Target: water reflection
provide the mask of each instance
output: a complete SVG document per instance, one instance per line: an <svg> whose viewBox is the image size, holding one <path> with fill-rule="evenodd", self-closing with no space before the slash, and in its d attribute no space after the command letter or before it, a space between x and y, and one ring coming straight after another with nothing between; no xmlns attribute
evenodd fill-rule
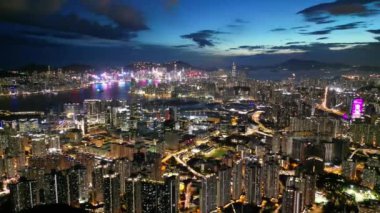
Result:
<svg viewBox="0 0 380 213"><path fill-rule="evenodd" d="M36 94L24 96L6 96L0 97L0 110L21 111L33 111L31 110L45 111L50 109L61 110L64 103L82 103L84 99L114 99L127 100L130 98L130 94L128 93L130 89L130 82L115 82L117 83L98 84L94 84L87 88L80 89L61 92L55 95L53 94Z"/></svg>

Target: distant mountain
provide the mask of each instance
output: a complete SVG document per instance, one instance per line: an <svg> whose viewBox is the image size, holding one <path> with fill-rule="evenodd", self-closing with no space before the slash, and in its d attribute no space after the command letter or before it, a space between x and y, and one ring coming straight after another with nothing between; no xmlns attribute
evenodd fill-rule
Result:
<svg viewBox="0 0 380 213"><path fill-rule="evenodd" d="M14 68L13 70L17 71L32 72L36 71L38 72L47 71L48 69L48 65L41 64L37 64L31 63L32 64L22 65L24 66Z"/></svg>
<svg viewBox="0 0 380 213"><path fill-rule="evenodd" d="M70 65L69 65L62 67L62 70L65 71L75 71L82 72L96 69L94 67L90 65L80 64L72 64Z"/></svg>
<svg viewBox="0 0 380 213"><path fill-rule="evenodd" d="M277 69L282 69L295 70L315 70L331 68L336 69L342 69L351 67L348 65L337 63L327 63L311 60L310 60L290 59L280 64L273 66Z"/></svg>

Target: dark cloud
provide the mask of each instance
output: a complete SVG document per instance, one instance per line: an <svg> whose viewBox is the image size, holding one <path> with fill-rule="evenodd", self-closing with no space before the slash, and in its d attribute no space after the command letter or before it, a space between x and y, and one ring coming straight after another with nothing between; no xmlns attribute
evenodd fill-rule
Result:
<svg viewBox="0 0 380 213"><path fill-rule="evenodd" d="M269 30L272 32L280 32L288 30L284 28L275 28L273 29Z"/></svg>
<svg viewBox="0 0 380 213"><path fill-rule="evenodd" d="M306 20L309 22L314 22L316 24L324 24L331 23L335 22L335 21L331 19L331 17L323 15L319 16L306 16Z"/></svg>
<svg viewBox="0 0 380 213"><path fill-rule="evenodd" d="M326 13L329 16L338 16L342 15L355 16L368 16L373 15L378 13L378 11L371 8L368 4L375 2L378 2L378 0L336 0L335 2L325 3L318 4L305 9L298 12L298 14L303 14L307 21L314 22L318 22L318 17L326 17Z"/></svg>
<svg viewBox="0 0 380 213"><path fill-rule="evenodd" d="M212 30L202 30L197 32L184 35L181 35L181 38L188 39L189 39L196 43L200 48L207 47L211 47L215 45L215 36L221 34L225 34L225 32L223 32Z"/></svg>
<svg viewBox="0 0 380 213"><path fill-rule="evenodd" d="M353 22L351 23L339 25L334 26L325 28L326 29L316 31L308 32L301 33L301 34L308 35L325 35L331 33L332 31L343 30L347 30L354 29L362 27L365 27L364 22Z"/></svg>
<svg viewBox="0 0 380 213"><path fill-rule="evenodd" d="M187 48L195 46L191 44L185 44L183 45L176 45L172 47L179 48Z"/></svg>
<svg viewBox="0 0 380 213"><path fill-rule="evenodd" d="M332 31L330 30L317 30L319 31L315 31L303 33L300 34L309 35L326 35L330 33Z"/></svg>
<svg viewBox="0 0 380 213"><path fill-rule="evenodd" d="M245 25L249 23L250 22L245 20L238 18L234 20L233 23L227 25L228 28L241 28Z"/></svg>
<svg viewBox="0 0 380 213"><path fill-rule="evenodd" d="M329 38L327 37L321 37L317 38L317 40L325 40Z"/></svg>
<svg viewBox="0 0 380 213"><path fill-rule="evenodd" d="M301 42L295 41L297 42L287 42L286 45L290 45L299 44L305 43L306 42Z"/></svg>
<svg viewBox="0 0 380 213"><path fill-rule="evenodd" d="M113 3L113 1L107 0L82 0L80 1L92 11L99 14L107 17L121 27L126 29L130 31L139 31L148 29L143 16L142 13L130 6L122 4Z"/></svg>
<svg viewBox="0 0 380 213"><path fill-rule="evenodd" d="M34 37L18 35L0 34L0 44L3 45L10 45L16 47L25 47L25 46L42 48L47 47L57 46L57 44L48 40Z"/></svg>
<svg viewBox="0 0 380 213"><path fill-rule="evenodd" d="M114 24L105 25L101 24L94 20L85 19L74 13L64 15L60 12L65 2L69 2L64 0L18 0L12 1L0 0L0 22L18 24L35 27L66 33L72 33L85 35L108 39L118 39L127 40L136 37L136 32L147 29L141 14L129 6L123 5L117 5L111 4L111 1L105 0L97 1L93 0L80 0L88 7L89 11L103 16L114 22ZM62 34L62 36L66 36L67 40L71 36L75 37L74 35Z"/></svg>
<svg viewBox="0 0 380 213"><path fill-rule="evenodd" d="M0 0L0 14L2 14L2 17L9 17L15 14L36 15L38 16L43 15L47 15L51 14L60 10L62 6L65 2L65 0L10 0L12 1L6 0Z"/></svg>
<svg viewBox="0 0 380 213"><path fill-rule="evenodd" d="M245 45L229 49L231 50L235 50L244 49L249 51L260 50L261 54L270 53L275 53L284 54L282 50L288 50L290 54L294 52L300 51L305 52L322 51L339 50L353 48L357 46L364 46L373 44L371 43L362 43L359 42L355 43L319 43L301 44L297 44L273 46L269 45L263 46L253 46Z"/></svg>
<svg viewBox="0 0 380 213"><path fill-rule="evenodd" d="M364 22L353 22L351 23L340 25L335 26L327 28L333 31L334 30L342 30L355 29L363 26Z"/></svg>
<svg viewBox="0 0 380 213"><path fill-rule="evenodd" d="M380 34L380 29L375 29L377 30L368 30L366 31L374 34Z"/></svg>
<svg viewBox="0 0 380 213"><path fill-rule="evenodd" d="M303 29L311 27L309 26L311 25L306 25L304 26L298 26L290 28L293 30Z"/></svg>
<svg viewBox="0 0 380 213"><path fill-rule="evenodd" d="M375 37L374 39L378 40L380 43L380 37Z"/></svg>
<svg viewBox="0 0 380 213"><path fill-rule="evenodd" d="M236 21L234 22L241 24L245 24L249 23L249 21L238 18L234 20Z"/></svg>

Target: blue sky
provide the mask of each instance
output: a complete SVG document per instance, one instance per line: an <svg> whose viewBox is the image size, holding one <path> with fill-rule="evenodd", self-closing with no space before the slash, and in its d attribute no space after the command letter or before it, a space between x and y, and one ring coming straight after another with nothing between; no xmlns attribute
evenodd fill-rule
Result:
<svg viewBox="0 0 380 213"><path fill-rule="evenodd" d="M380 65L375 56L380 50L379 44L380 38L380 0L285 0L263 1L241 0L42 0L38 1L28 0L16 0L12 1L0 0L0 42L4 49L0 56L6 60L0 61L0 66L28 63L50 63L60 65L68 63L91 63L97 65L124 65L134 61L147 60L154 61L183 60L201 66L221 66L229 63L233 60L251 65L274 64L290 58L310 59L331 62L348 62L356 64Z"/></svg>

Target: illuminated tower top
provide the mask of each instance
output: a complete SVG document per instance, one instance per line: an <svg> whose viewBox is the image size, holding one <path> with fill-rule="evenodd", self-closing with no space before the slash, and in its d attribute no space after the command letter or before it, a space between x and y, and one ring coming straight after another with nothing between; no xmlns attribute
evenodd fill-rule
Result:
<svg viewBox="0 0 380 213"><path fill-rule="evenodd" d="M233 61L232 65L232 69L231 73L232 77L236 77L237 75L236 65Z"/></svg>

